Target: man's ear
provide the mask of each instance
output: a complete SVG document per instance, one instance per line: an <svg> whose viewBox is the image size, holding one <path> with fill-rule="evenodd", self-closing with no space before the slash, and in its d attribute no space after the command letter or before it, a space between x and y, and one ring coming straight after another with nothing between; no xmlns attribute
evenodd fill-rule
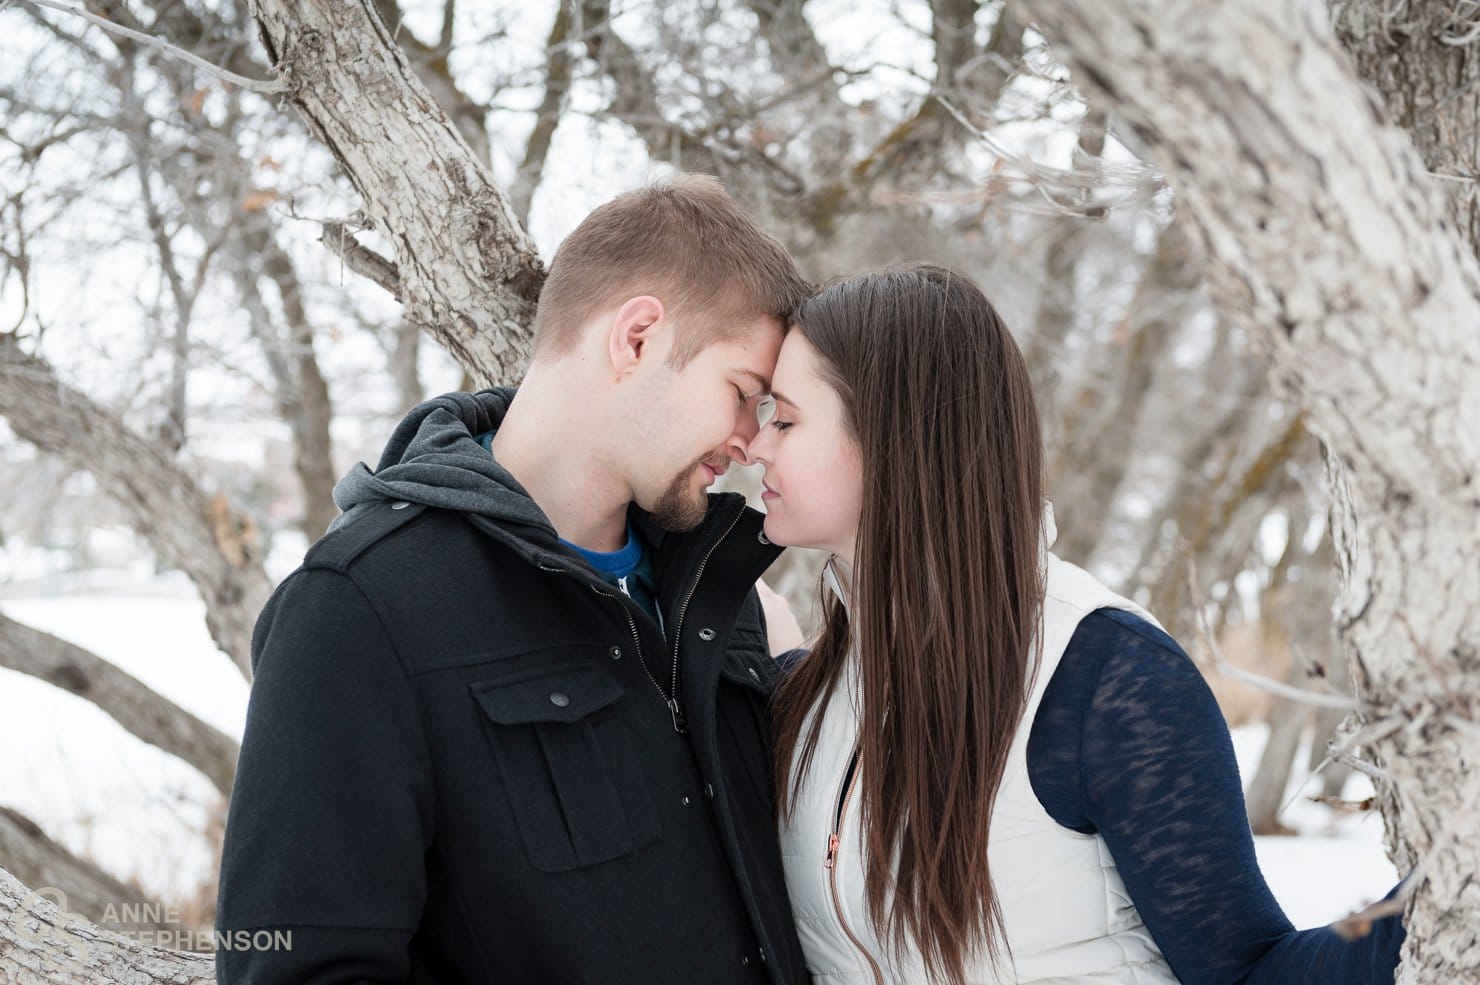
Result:
<svg viewBox="0 0 1480 985"><path fill-rule="evenodd" d="M634 371L650 353L652 344L666 327L664 304L657 298L649 294L628 299L617 310L612 321L608 339L609 353L613 369L620 377Z"/></svg>

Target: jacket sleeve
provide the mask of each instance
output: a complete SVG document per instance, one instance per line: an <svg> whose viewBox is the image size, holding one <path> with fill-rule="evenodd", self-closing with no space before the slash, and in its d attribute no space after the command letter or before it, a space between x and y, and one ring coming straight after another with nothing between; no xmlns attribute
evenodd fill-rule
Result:
<svg viewBox="0 0 1480 985"><path fill-rule="evenodd" d="M1188 985L1367 985L1392 982L1404 931L1398 916L1380 919L1367 937L1349 943L1327 928L1298 931L1288 921L1260 873L1229 732L1212 694L1196 667L1171 638L1139 617L1105 609L1083 619L1047 689L1030 737L1029 758L1034 790L1059 824L1102 837L1141 917L1179 980Z"/></svg>
<svg viewBox="0 0 1480 985"><path fill-rule="evenodd" d="M348 575L310 568L293 574L274 594L258 622L253 641L254 681L225 834L217 910L217 972L220 985L337 985L403 982L410 976L409 943L419 924L426 894L424 860L432 835L432 773L414 697L388 636L368 600Z"/></svg>

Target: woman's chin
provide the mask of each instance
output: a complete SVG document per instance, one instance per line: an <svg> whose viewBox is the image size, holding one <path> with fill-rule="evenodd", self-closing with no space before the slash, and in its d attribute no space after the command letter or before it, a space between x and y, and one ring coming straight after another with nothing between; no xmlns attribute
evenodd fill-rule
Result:
<svg viewBox="0 0 1480 985"><path fill-rule="evenodd" d="M763 531L767 541L777 546L788 547L800 546L790 538L790 532L785 529L783 524L777 523L772 515L768 513L763 526Z"/></svg>
<svg viewBox="0 0 1480 985"><path fill-rule="evenodd" d="M792 549L805 549L827 551L816 538L809 537L805 531L797 531L780 522L774 517L768 514L763 529L767 540L772 544Z"/></svg>

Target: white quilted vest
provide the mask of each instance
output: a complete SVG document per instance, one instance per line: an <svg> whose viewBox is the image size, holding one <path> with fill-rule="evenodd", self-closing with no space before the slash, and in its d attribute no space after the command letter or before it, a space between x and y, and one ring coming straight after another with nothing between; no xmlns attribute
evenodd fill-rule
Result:
<svg viewBox="0 0 1480 985"><path fill-rule="evenodd" d="M1177 981L1136 911L1102 839L1063 828L1046 813L1030 786L1026 755L1027 741L1041 698L1080 620L1098 608L1122 608L1156 623L1140 606L1111 592L1086 572L1045 552L1046 588L1042 628L1042 662L1011 749L991 821L989 856L1011 956L994 966L983 957L967 974L969 985L1008 983L1083 983L1087 985L1174 985ZM788 887L809 969L818 985L925 985L928 980L915 950L892 956L876 937L867 915L857 779L842 815L832 867L827 866L830 842L858 732L858 662L855 650L827 705L818 746L793 814L779 823ZM829 564L824 577L832 591L848 606L847 576Z"/></svg>

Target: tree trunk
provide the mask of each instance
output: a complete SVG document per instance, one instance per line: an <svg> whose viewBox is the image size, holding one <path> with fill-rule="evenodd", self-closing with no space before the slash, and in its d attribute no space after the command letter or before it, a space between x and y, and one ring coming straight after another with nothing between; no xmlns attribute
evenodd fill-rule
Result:
<svg viewBox="0 0 1480 985"><path fill-rule="evenodd" d="M1342 584L1336 621L1372 736L1366 747L1389 774L1384 807L1390 851L1401 868L1420 862L1399 981L1432 983L1480 982L1480 853L1473 814L1480 801L1480 714L1480 564L1480 387L1480 274L1469 246L1446 221L1444 204L1410 140L1387 123L1384 108L1359 80L1333 38L1324 8L1278 0L1171 7L1121 0L1040 0L1032 5L1044 35L1062 43L1075 77L1104 105L1116 107L1146 146L1154 149L1208 248L1215 301L1240 322L1268 358L1276 385L1305 406L1309 427L1330 449L1333 527Z"/></svg>
<svg viewBox="0 0 1480 985"><path fill-rule="evenodd" d="M1282 698L1272 700L1267 717L1268 739L1253 777L1248 782L1245 799L1251 829L1257 835L1286 835L1294 833L1282 824L1279 819L1299 745L1311 715L1310 705ZM1301 686L1303 676L1297 661L1292 660L1284 683L1297 687Z"/></svg>
<svg viewBox="0 0 1480 985"><path fill-rule="evenodd" d="M289 86L288 100L295 105L313 133L323 141L362 196L365 214L394 247L400 294L408 318L435 337L480 384L514 382L520 376L529 345L534 306L543 280L543 267L535 247L477 157L413 71L368 0L253 0L250 6L277 75Z"/></svg>
<svg viewBox="0 0 1480 985"><path fill-rule="evenodd" d="M290 389L283 395L282 408L294 434L294 466L302 487L304 502L303 532L311 542L321 536L339 512L331 494L337 478L331 434L333 409L327 384L320 370L314 347L314 330L305 309L301 282L291 258L269 229L263 239L263 270L277 287L288 330Z"/></svg>

